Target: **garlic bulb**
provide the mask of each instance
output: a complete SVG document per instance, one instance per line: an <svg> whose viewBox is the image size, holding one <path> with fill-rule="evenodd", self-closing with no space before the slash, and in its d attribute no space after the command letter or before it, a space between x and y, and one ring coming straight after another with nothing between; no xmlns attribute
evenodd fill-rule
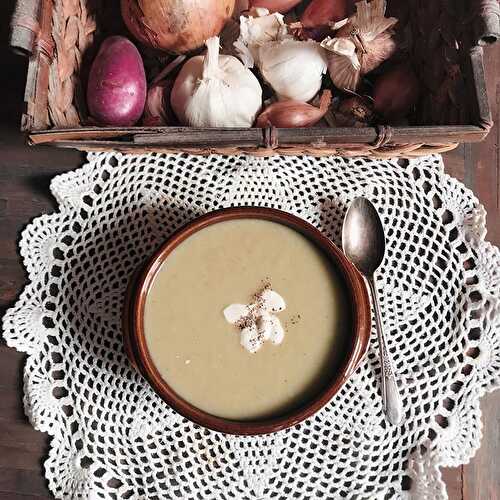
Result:
<svg viewBox="0 0 500 500"><path fill-rule="evenodd" d="M312 41L298 41L290 34L281 14L277 13L272 14L266 9L254 9L253 13L258 17L240 17L240 37L234 44L239 57L247 67L258 66L262 75L274 90L280 100L289 99L303 101L308 101L320 90L322 76L326 71L326 57L319 44Z"/></svg>
<svg viewBox="0 0 500 500"><path fill-rule="evenodd" d="M259 47L258 56L258 64L261 74L277 94L279 100L294 100L307 102L315 96L321 88L322 76L327 70L327 62L325 53L318 43L311 41L287 40L267 43Z"/></svg>
<svg viewBox="0 0 500 500"><path fill-rule="evenodd" d="M340 89L356 90L360 83L362 76L376 68L385 60L392 56L396 50L396 44L392 36L391 28L399 21L395 18L385 18L385 0L373 0L369 2L362 0L356 4L357 13L349 18L348 23L337 32L335 38L326 37L320 45L328 51L328 65L331 78L334 84Z"/></svg>
<svg viewBox="0 0 500 500"><path fill-rule="evenodd" d="M188 60L182 68L174 84L171 95L171 105L179 121L185 125L197 127L251 127L262 105L262 90L256 77L236 57L223 55L219 55L219 37L214 37L207 40L207 52L205 56L195 56Z"/></svg>
<svg viewBox="0 0 500 500"><path fill-rule="evenodd" d="M262 8L256 8L252 10L253 17L242 16L240 18L240 34L234 45L238 56L246 66L250 68L254 66L257 61L259 47L272 41L277 41L292 37L288 32L287 26L284 22L283 15L278 13L269 14L269 10Z"/></svg>

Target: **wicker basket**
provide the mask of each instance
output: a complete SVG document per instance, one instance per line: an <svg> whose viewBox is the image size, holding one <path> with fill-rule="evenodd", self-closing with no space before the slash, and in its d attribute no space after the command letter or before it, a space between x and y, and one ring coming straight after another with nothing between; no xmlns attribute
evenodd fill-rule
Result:
<svg viewBox="0 0 500 500"><path fill-rule="evenodd" d="M408 44L408 51L425 90L411 121L415 126L394 127L342 128L319 127L296 129L257 128L243 129L205 129L182 127L142 127L118 128L90 126L82 96L88 64L103 37L123 30L119 13L119 0L18 0L12 23L11 46L30 56L25 97L26 107L22 122L22 130L27 132L30 144L49 144L86 150L108 150L132 152L156 151L185 152L200 154L219 153L229 154L248 153L257 155L294 154L390 157L394 156L411 157L446 151L454 148L458 143L479 141L487 135L493 124L486 94L482 46L496 41L500 34L500 8L497 0L388 0L388 14L399 18L398 29Z"/></svg>

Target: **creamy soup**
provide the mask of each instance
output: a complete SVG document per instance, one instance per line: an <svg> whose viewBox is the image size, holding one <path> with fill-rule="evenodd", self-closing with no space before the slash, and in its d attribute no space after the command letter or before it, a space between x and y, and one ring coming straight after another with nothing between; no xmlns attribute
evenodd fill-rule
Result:
<svg viewBox="0 0 500 500"><path fill-rule="evenodd" d="M344 358L351 317L343 282L326 257L316 246L298 232L279 223L253 219L243 219L219 223L201 230L183 242L168 256L155 277L145 304L144 327L148 350L161 376L179 396L205 412L224 418L242 420L265 418L283 414L316 395ZM255 353L242 346L242 329L227 321L223 311L232 304L252 304L257 292L272 288L285 302L284 310L273 312L284 333L279 343L264 341Z"/></svg>

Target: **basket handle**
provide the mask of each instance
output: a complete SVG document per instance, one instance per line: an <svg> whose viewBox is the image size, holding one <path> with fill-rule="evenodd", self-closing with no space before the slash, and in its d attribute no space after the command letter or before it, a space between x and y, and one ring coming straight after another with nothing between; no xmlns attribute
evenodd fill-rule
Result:
<svg viewBox="0 0 500 500"><path fill-rule="evenodd" d="M42 4L41 0L17 0L13 15L11 21L11 30L9 43L13 50L17 53L27 56L31 55L33 51L35 42L40 30L39 19L41 6Z"/></svg>
<svg viewBox="0 0 500 500"><path fill-rule="evenodd" d="M498 0L481 0L477 2L477 13L475 17L474 28L474 35L478 45L482 46L495 43L500 37L500 5Z"/></svg>

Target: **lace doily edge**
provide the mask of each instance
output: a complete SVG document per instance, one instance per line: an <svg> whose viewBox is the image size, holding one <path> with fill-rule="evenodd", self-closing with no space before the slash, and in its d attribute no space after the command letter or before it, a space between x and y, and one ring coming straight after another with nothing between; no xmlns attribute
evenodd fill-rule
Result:
<svg viewBox="0 0 500 500"><path fill-rule="evenodd" d="M15 336L9 333L14 331L15 320L18 312L22 311L28 300L30 292L36 294L36 286L43 286L37 273L30 271L30 262L33 258L31 251L33 247L30 243L39 228L52 229L54 224L76 208L68 200L71 196L64 193L66 187L70 185L72 180L80 180L84 174L92 172L98 160L105 160L99 153L90 153L86 164L74 171L58 175L52 181L50 187L52 193L58 204L58 209L50 214L44 214L33 219L22 232L19 246L23 264L28 274L29 281L12 307L8 309L2 320L2 328L3 336L8 346L29 355L24 370L24 385L28 384L30 372L29 368L31 359L38 352L41 342L25 343ZM62 426L46 427L36 416L32 409L37 405L28 395L30 391L25 391L23 402L26 416L35 430L46 433L50 436L49 453L43 466L47 467L59 457L59 446L63 443L64 430ZM440 455L433 452L431 462L427 459L427 465L431 467L433 472L442 483L440 467L454 467L467 464L473 457L479 448L482 434L479 428L479 438L474 444L469 456L460 461L451 461ZM486 240L486 224L484 219L478 233L481 236L466 242L477 251L490 254L494 260L500 260L500 249ZM491 380L489 384L477 391L476 396L469 399L470 405L478 409L478 421L482 428L482 412L480 408L480 398L500 388L500 377ZM470 189L464 187L464 190L473 201L474 207L486 213L483 207ZM444 165L441 158L438 156L442 179L453 182L456 180L444 172ZM106 157L120 158L122 153L108 153ZM430 451L434 451L434 442L429 442ZM53 492L56 485L51 481L50 487ZM419 160L410 160L411 164Z"/></svg>

